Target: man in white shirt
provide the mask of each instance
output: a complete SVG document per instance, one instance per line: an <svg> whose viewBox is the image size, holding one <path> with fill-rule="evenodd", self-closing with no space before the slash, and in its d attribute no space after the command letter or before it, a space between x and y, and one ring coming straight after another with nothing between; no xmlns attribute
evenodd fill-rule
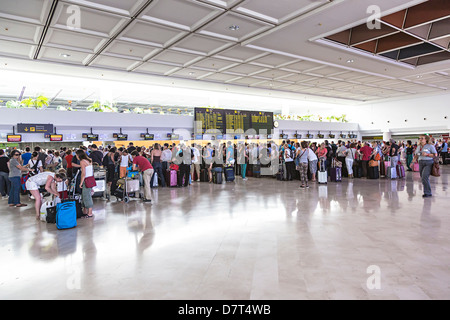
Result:
<svg viewBox="0 0 450 320"><path fill-rule="evenodd" d="M167 171L169 167L172 157L172 152L169 148L169 144L167 143L165 143L163 147L163 150L161 155L161 159L163 172Z"/></svg>
<svg viewBox="0 0 450 320"><path fill-rule="evenodd" d="M201 160L199 148L201 148L199 146L193 143L191 148L193 152L194 157L192 160L191 173L191 177L192 181L200 181L200 166ZM197 174L197 180L194 180L194 176L196 170Z"/></svg>

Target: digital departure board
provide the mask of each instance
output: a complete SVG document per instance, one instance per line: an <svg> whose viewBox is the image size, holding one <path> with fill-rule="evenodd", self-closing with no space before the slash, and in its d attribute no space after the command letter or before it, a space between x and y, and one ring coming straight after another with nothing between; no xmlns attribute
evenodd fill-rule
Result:
<svg viewBox="0 0 450 320"><path fill-rule="evenodd" d="M225 132L226 128L225 123L225 116L224 111L226 110L207 108L195 108L195 121L200 121L202 124L201 129L204 134L207 130L216 129L221 132Z"/></svg>
<svg viewBox="0 0 450 320"><path fill-rule="evenodd" d="M237 130L241 130L245 132L250 129L255 129L258 134L262 129L266 130L265 134L270 134L273 129L273 113L271 112L248 111L223 109L201 108L195 108L195 121L201 122L201 127L196 128L198 132L204 133L208 130L213 129L218 130L225 135L227 129L236 131Z"/></svg>

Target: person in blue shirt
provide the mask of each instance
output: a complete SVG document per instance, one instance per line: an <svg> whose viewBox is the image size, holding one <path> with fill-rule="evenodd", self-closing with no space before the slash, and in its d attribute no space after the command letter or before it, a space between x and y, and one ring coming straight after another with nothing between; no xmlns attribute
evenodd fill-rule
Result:
<svg viewBox="0 0 450 320"><path fill-rule="evenodd" d="M424 194L423 195L424 198L432 196L432 192L430 183L429 178L434 162L434 157L437 157L438 153L433 144L431 144L431 140L430 136L426 135L422 135L419 139L419 144L416 149L414 158L413 163L418 162L420 175L422 181Z"/></svg>
<svg viewBox="0 0 450 320"><path fill-rule="evenodd" d="M446 160L448 153L448 143L444 140L441 147L441 152L440 152L442 157L443 165L446 165Z"/></svg>
<svg viewBox="0 0 450 320"><path fill-rule="evenodd" d="M24 152L21 156L23 164L23 166L26 166L30 160L32 156L31 152L29 151L31 150L30 147L27 146L25 149L25 154Z"/></svg>

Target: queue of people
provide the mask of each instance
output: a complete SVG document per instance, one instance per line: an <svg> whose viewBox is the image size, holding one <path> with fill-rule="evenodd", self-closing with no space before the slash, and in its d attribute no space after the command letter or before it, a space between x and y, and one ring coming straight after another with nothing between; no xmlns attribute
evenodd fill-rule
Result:
<svg viewBox="0 0 450 320"><path fill-rule="evenodd" d="M32 152L27 146L22 154L19 150L9 150L9 154L0 148L0 192L3 198L8 198L9 207L23 207L20 196L24 189L28 190L35 202L36 217L39 218L39 212L42 201L41 190L57 196L80 171L77 187L81 194L84 217L93 217L92 187L85 183L94 177L94 165L103 166L106 170L107 192L111 193L110 188L117 179L125 177L130 169L141 172L144 192L144 202L151 202L151 188L156 185L163 188L169 186L186 187L190 184L201 181L213 183L214 174L223 174L226 167L232 167L236 175L241 175L243 182L250 176L259 177L260 168L271 168L274 177L282 171L281 180L291 181L296 180L300 181L300 189L309 188L309 182L317 182L317 172L335 166L342 168L342 175L350 179L359 178L369 178L375 163L382 176L385 169L385 162L390 160L390 166L395 167L400 163L405 163L408 171L413 171L413 167L418 168L424 188L424 197L432 196L429 178L433 164L438 156L442 158L441 163L445 165L448 159L448 146L446 141L435 141L427 135L422 135L417 142L408 141L404 142L392 140L383 142L338 141L337 143L325 141L319 144L307 141L297 142L285 140L278 147L274 142L260 143L215 144L210 142L205 145L166 143L162 146L156 143L150 148L135 146L131 143L126 147L113 147L99 148L94 144L87 147L81 146L75 149L65 148L44 151L37 145ZM172 170L178 171L175 186L168 173Z"/></svg>

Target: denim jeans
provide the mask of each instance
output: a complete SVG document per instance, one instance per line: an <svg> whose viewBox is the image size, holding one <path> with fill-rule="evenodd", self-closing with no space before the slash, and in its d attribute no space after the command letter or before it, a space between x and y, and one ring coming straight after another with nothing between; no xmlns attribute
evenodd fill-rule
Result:
<svg viewBox="0 0 450 320"><path fill-rule="evenodd" d="M161 183L162 187L166 187L166 184L163 172L163 167L161 162L155 162L152 164L154 171L155 173L156 171L158 178L162 179L161 180ZM153 182L153 175L152 178L151 185Z"/></svg>
<svg viewBox="0 0 450 320"><path fill-rule="evenodd" d="M20 204L21 183L21 177L19 176L15 176L17 177L10 177L9 179L11 183L11 187L9 195L8 204L13 204L15 205Z"/></svg>
<svg viewBox="0 0 450 320"><path fill-rule="evenodd" d="M1 171L0 172L0 193L3 197L4 196L8 195L11 188L11 184L9 178L9 173L8 173Z"/></svg>
<svg viewBox="0 0 450 320"><path fill-rule="evenodd" d="M420 160L419 163L419 170L424 190L424 195L432 195L431 187L429 179L434 162L433 160Z"/></svg>

